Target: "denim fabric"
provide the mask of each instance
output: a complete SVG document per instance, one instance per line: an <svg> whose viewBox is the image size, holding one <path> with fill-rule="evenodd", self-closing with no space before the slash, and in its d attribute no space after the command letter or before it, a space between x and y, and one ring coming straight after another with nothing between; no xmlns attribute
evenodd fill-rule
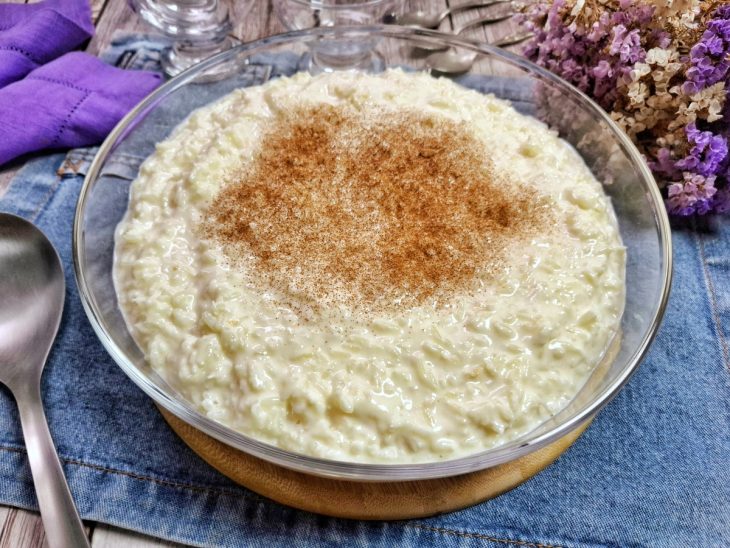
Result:
<svg viewBox="0 0 730 548"><path fill-rule="evenodd" d="M67 155L55 154L29 162L15 178L0 208L33 220L46 232L62 254L67 280L67 298L62 325L43 378L44 401L50 427L82 518L113 524L160 537L200 546L487 546L494 547L603 546L718 547L730 545L730 292L730 219L715 219L701 226L675 227L674 238L676 267L673 291L665 319L652 351L627 386L559 460L530 481L496 499L465 510L428 519L394 522L357 522L323 517L280 506L236 485L205 464L171 432L152 403L112 361L94 335L82 309L72 272L71 233L75 203L94 150L75 150ZM36 503L15 405L6 389L0 388L0 503L35 509ZM126 39L112 52L125 63L154 65L156 53L147 42ZM108 176L128 177L139 160L131 151L108 169ZM264 78L278 71L252 67L252 78Z"/></svg>

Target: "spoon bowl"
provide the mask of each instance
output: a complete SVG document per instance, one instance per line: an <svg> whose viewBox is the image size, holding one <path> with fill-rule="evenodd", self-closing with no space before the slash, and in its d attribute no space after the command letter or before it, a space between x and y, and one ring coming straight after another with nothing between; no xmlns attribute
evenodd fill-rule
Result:
<svg viewBox="0 0 730 548"><path fill-rule="evenodd" d="M441 74L452 74L454 75L466 73L471 69L477 57L477 53L470 51L463 52L452 48L432 54L427 57L426 63L433 72ZM519 43L532 37L534 33L528 32L520 32L495 40L490 45L498 47L504 47Z"/></svg>
<svg viewBox="0 0 730 548"><path fill-rule="evenodd" d="M465 31L475 27L489 25L509 19L516 14L512 11L502 11L504 12L489 15L470 21L450 33L455 36L459 36ZM448 46L436 43L424 43L417 48L424 51L443 51L449 49Z"/></svg>
<svg viewBox="0 0 730 548"><path fill-rule="evenodd" d="M51 438L42 405L40 390L41 375L49 352L59 327L64 304L65 284L62 266L55 248L42 232L30 222L11 214L0 213L0 381L8 387L16 399L42 519L50 548L72 548L90 546L75 507Z"/></svg>
<svg viewBox="0 0 730 548"><path fill-rule="evenodd" d="M29 222L8 214L0 214L0 381L12 389L28 375L39 377L49 348L44 342L55 337L63 308L65 284L61 267L56 251L45 236ZM40 361L41 367L35 365Z"/></svg>

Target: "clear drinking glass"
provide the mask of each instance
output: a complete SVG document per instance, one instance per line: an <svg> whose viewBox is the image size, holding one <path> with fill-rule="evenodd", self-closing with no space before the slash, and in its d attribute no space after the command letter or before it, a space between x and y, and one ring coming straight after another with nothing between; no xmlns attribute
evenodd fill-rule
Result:
<svg viewBox="0 0 730 548"><path fill-rule="evenodd" d="M555 441L592 418L623 386L640 363L656 333L667 302L671 277L671 247L669 222L658 189L644 160L629 139L593 101L558 77L516 55L485 45L478 45L436 32L391 26L351 28L317 28L267 38L233 48L206 61L176 77L151 94L121 121L102 145L88 173L78 202L74 230L74 261L80 296L93 328L115 361L155 402L194 427L235 448L278 465L320 476L366 481L404 481L457 475L514 460ZM455 79L456 83L509 100L518 111L546 122L577 150L611 197L627 252L625 313L612 349L578 395L562 412L518 439L489 450L451 460L414 464L381 465L334 461L293 453L251 438L203 415L149 366L130 334L117 304L112 277L114 230L126 210L130 183L140 163L191 111L241 87L261 83L270 78L303 70L298 60L310 53L314 44L334 38L373 42L385 66L427 72L426 60L411 55L420 44L457 48L474 53L479 58L466 74ZM217 82L205 82L205 72L232 61L240 71Z"/></svg>
<svg viewBox="0 0 730 548"><path fill-rule="evenodd" d="M391 13L398 0L275 0L274 5L279 18L286 30L293 31L315 28L364 25L371 25L381 23L385 15ZM345 37L336 32L322 35L316 40L310 43L311 57L304 60L309 69L327 70L354 69L367 69L382 68L383 62L374 50L378 38L373 35L354 36Z"/></svg>
<svg viewBox="0 0 730 548"><path fill-rule="evenodd" d="M166 74L174 76L207 58L231 48L237 41L231 37L232 25L227 0L127 0L130 7L139 14L140 18L156 30L171 40L171 47L165 51L162 61ZM212 67L208 72L209 77L221 77L237 69L229 63ZM250 10L253 0L243 0L238 3Z"/></svg>

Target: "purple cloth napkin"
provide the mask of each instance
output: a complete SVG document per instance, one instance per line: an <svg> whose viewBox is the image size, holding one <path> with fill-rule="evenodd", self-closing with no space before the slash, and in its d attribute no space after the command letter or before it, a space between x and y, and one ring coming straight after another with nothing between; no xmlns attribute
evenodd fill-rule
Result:
<svg viewBox="0 0 730 548"><path fill-rule="evenodd" d="M48 0L35 4L0 4L0 88L23 77L36 68L79 46L94 33L91 17L90 7L86 0Z"/></svg>
<svg viewBox="0 0 730 548"><path fill-rule="evenodd" d="M70 148L98 144L130 109L146 95L160 84L162 77L155 73L140 71L126 71L112 67L85 53L66 53L82 44L94 33L88 0L48 0L35 4L0 4L0 165L25 153L48 149Z"/></svg>
<svg viewBox="0 0 730 548"><path fill-rule="evenodd" d="M24 79L6 86L0 90L0 165L24 153L46 149L70 148L98 144L127 112L145 96L160 84L162 76L156 73L145 71L128 71L113 67L88 54L77 52L71 52L31 72Z"/></svg>

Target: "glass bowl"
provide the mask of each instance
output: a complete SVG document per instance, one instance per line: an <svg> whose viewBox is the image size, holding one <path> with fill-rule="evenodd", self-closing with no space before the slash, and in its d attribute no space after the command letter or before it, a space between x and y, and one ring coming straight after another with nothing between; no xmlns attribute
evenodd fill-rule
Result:
<svg viewBox="0 0 730 548"><path fill-rule="evenodd" d="M617 394L641 361L657 331L668 298L671 276L670 228L659 191L642 157L626 136L594 102L558 77L512 53L430 31L392 26L319 28L273 36L237 47L212 58L175 77L146 98L119 123L99 149L86 178L78 201L74 229L74 263L81 299L93 327L104 346L127 375L158 404L192 426L230 446L267 461L310 474L359 481L398 481L453 476L501 464L521 457L555 441L588 421ZM131 337L118 306L112 276L114 230L126 210L131 179L135 177L140 164L188 113L236 89L300 70L312 43L335 35L355 40L377 39L377 49L386 66L419 71L428 70L425 58L418 56L419 45L433 45L474 52L479 58L467 73L455 78L456 82L509 100L519 112L541 119L572 144L603 185L613 202L627 255L625 311L612 355L599 366L579 393L563 411L524 436L493 449L450 460L415 464L366 464L328 460L293 453L246 436L204 416L148 366L143 355ZM237 75L212 83L205 73L233 60L242 64Z"/></svg>

